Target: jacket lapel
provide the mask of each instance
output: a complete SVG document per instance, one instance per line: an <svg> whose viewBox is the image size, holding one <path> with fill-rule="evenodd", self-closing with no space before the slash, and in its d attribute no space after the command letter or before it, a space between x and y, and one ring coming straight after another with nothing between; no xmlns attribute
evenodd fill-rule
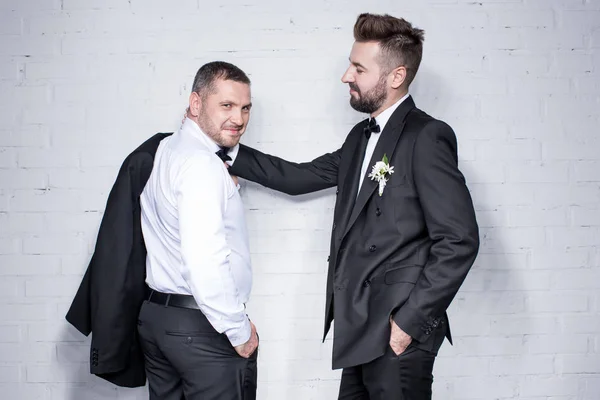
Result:
<svg viewBox="0 0 600 400"><path fill-rule="evenodd" d="M361 158L364 153L367 144L367 140L363 132L369 120L365 120L355 126L351 134L350 142L348 147L352 155L350 163L347 170L343 185L340 189L339 197L341 202L340 205L340 213L338 221L340 231L345 231L344 227L347 222L355 203L358 186L361 163L356 160Z"/></svg>
<svg viewBox="0 0 600 400"><path fill-rule="evenodd" d="M365 176L358 178L363 180L362 186L350 215L348 222L345 227L343 235L345 236L351 228L375 190L378 186L377 182L367 177L375 163L383 159L385 153L390 161L395 151L405 123L405 119L410 110L414 108L415 104L410 95L407 99L402 102L394 112L385 127L371 157ZM362 165L360 161L355 162L359 171ZM358 187L358 181L355 187L355 194ZM346 193L347 197L351 193Z"/></svg>

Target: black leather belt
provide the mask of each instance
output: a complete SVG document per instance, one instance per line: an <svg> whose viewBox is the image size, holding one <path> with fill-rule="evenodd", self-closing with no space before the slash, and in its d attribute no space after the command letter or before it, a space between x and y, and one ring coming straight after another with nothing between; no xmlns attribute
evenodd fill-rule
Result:
<svg viewBox="0 0 600 400"><path fill-rule="evenodd" d="M200 309L196 301L192 295L170 294L164 293L149 289L146 300L150 302L166 306L194 309Z"/></svg>

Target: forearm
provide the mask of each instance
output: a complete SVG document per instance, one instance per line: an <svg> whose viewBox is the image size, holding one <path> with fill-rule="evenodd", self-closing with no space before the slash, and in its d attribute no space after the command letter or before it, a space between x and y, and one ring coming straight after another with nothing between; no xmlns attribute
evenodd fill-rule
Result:
<svg viewBox="0 0 600 400"><path fill-rule="evenodd" d="M241 145L236 158L229 170L232 175L236 175L245 179L256 182L266 187L292 195L298 195L317 191L337 185L337 176L341 150L326 154L310 162L304 163L296 163L287 161L277 157L266 154L246 146Z"/></svg>
<svg viewBox="0 0 600 400"><path fill-rule="evenodd" d="M467 275L476 257L479 243L478 234L469 234L461 238L446 238L434 244L430 251L430 262L425 266L421 276L415 285L407 301L398 310L392 317L398 326L416 340L421 342L426 340L433 330L439 326L440 321L459 289Z"/></svg>
<svg viewBox="0 0 600 400"><path fill-rule="evenodd" d="M210 257L194 257L184 270L188 271L184 276L200 309L217 332L226 334L233 347L246 343L249 339L251 331L250 324L245 311L245 305L239 295L241 291L237 287L227 258L230 252L224 247L219 251L214 252Z"/></svg>

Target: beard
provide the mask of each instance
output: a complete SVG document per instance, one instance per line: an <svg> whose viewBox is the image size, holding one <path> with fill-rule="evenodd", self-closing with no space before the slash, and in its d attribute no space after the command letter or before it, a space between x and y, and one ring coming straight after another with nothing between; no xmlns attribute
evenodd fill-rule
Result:
<svg viewBox="0 0 600 400"><path fill-rule="evenodd" d="M378 110L384 103L387 97L385 76L381 76L376 86L363 94L358 87L353 83L348 83L351 89L357 92L358 96L357 99L351 95L350 102L351 107L357 111L364 113L371 114Z"/></svg>
<svg viewBox="0 0 600 400"><path fill-rule="evenodd" d="M241 136L231 137L223 134L222 130L227 129L238 129L240 130L244 127L225 122L221 127L217 127L210 118L208 114L204 111L200 111L198 117L198 121L199 125L203 132L211 138L214 142L223 147L227 147L231 148L238 144Z"/></svg>

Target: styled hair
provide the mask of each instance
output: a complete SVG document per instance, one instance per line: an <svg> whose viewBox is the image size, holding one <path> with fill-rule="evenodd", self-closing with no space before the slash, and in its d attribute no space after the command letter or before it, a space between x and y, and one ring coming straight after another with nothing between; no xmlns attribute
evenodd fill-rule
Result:
<svg viewBox="0 0 600 400"><path fill-rule="evenodd" d="M197 72L193 81L192 92L196 92L203 98L214 91L215 87L215 83L218 79L229 80L250 85L250 80L246 74L238 67L229 63L221 61L215 61L203 65Z"/></svg>
<svg viewBox="0 0 600 400"><path fill-rule="evenodd" d="M411 84L416 75L422 59L424 35L424 30L412 26L412 24L404 19L391 16L387 14L383 15L364 13L358 17L354 27L354 37L357 42L367 42L371 41L378 42L380 46L380 50L379 63L385 73L389 73L394 69L400 66L404 66L407 71L405 82L407 87Z"/></svg>

